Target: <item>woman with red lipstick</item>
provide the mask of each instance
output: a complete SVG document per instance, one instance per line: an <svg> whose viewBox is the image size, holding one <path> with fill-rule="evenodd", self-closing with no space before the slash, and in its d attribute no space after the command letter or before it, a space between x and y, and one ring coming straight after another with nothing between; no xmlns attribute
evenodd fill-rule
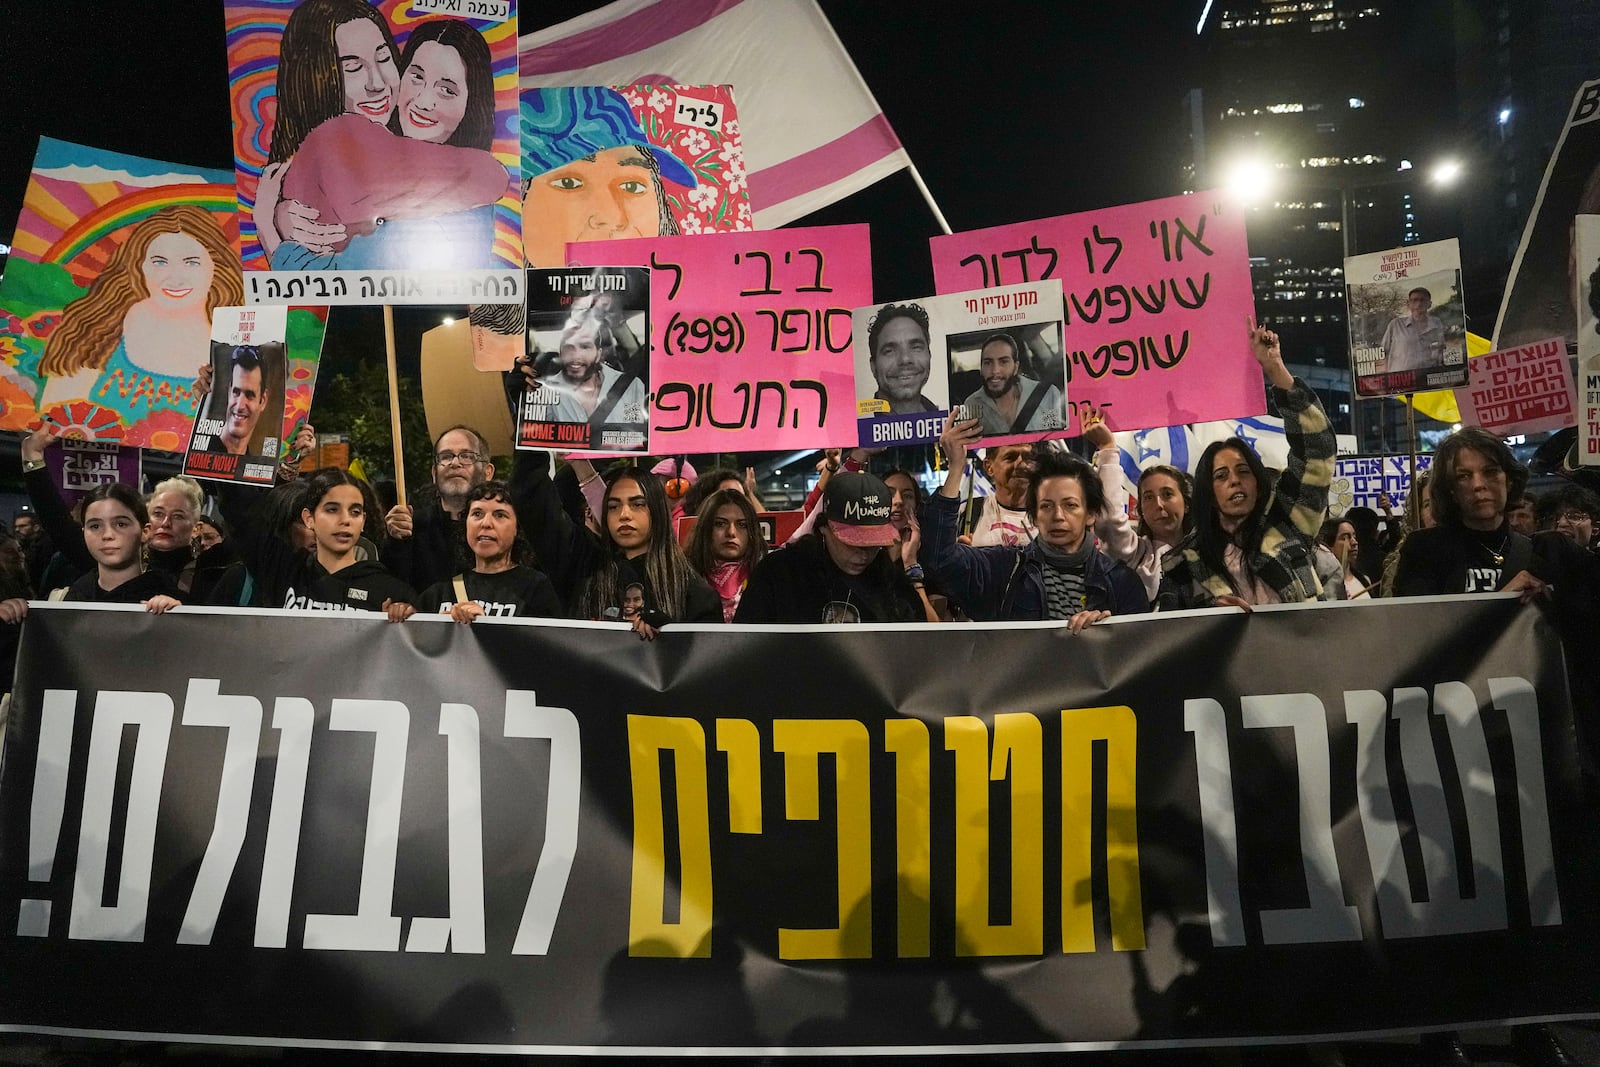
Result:
<svg viewBox="0 0 1600 1067"><path fill-rule="evenodd" d="M731 622L752 569L767 553L753 505L740 489L720 489L708 496L700 507L687 551L688 558L694 568L716 591L721 601L724 622Z"/></svg>
<svg viewBox="0 0 1600 1067"><path fill-rule="evenodd" d="M425 589L418 601L418 611L448 613L457 623L470 623L480 616L560 618L565 614L553 586L543 572L527 564L532 549L519 531L509 488L503 481L488 481L472 489L467 496L466 545L474 560L473 568Z"/></svg>

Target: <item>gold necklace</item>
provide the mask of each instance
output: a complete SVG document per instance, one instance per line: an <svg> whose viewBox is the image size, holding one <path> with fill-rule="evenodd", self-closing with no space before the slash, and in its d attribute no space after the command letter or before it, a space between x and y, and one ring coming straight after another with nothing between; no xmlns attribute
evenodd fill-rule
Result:
<svg viewBox="0 0 1600 1067"><path fill-rule="evenodd" d="M1502 567L1504 563L1504 550L1509 539L1510 533L1509 529L1503 537L1498 549L1492 549L1485 545L1479 543L1479 546L1490 555L1496 567Z"/></svg>

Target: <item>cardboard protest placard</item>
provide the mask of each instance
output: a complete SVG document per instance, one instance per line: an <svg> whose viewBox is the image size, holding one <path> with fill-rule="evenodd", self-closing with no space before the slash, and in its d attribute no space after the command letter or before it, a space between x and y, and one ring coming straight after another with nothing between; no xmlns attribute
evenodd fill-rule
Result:
<svg viewBox="0 0 1600 1067"><path fill-rule="evenodd" d="M1155 427L1258 414L1266 410L1260 372L1250 354L1244 330L1254 311L1243 215L1218 193L1196 194L931 238L936 287L940 294L1058 278L1065 293L1063 380L1072 393L1068 430L1078 433L1078 415L1091 405L1104 408L1113 428Z"/></svg>
<svg viewBox="0 0 1600 1067"><path fill-rule="evenodd" d="M107 441L93 441L61 436L58 440L59 447L47 449L44 458L52 480L68 503L74 503L85 494L103 485L118 483L131 486L142 485L142 453L140 449Z"/></svg>
<svg viewBox="0 0 1600 1067"><path fill-rule="evenodd" d="M150 160L41 137L0 289L0 429L25 430L42 418L59 434L171 451L185 448L196 405L191 390L197 368L206 360L213 308L242 303L241 271L236 245L233 192L228 172Z"/></svg>
<svg viewBox="0 0 1600 1067"><path fill-rule="evenodd" d="M1555 337L1538 342L1469 359L1469 384L1456 390L1459 412L1463 423L1478 425L1502 435L1562 430L1576 424L1574 404L1575 383L1564 339Z"/></svg>
<svg viewBox="0 0 1600 1067"><path fill-rule="evenodd" d="M1558 335L1571 345L1577 335L1578 310L1573 307L1574 281L1571 276L1573 216L1600 212L1600 104L1600 80L1585 82L1575 94L1567 120L1548 163L1511 266L1493 336L1493 349L1508 349Z"/></svg>
<svg viewBox="0 0 1600 1067"><path fill-rule="evenodd" d="M414 10L410 0L350 4L327 0L225 0L237 186L247 302L336 304L463 303L480 300L520 301L522 292L514 2L484 5L492 17L462 18Z"/></svg>
<svg viewBox="0 0 1600 1067"><path fill-rule="evenodd" d="M1411 456L1341 456L1335 460L1335 473L1330 486L1329 513L1339 518L1355 507L1368 507L1382 514L1381 494L1386 494L1396 515L1402 513L1411 485ZM1432 454L1421 454L1416 457L1416 470L1419 475L1424 474L1431 468Z"/></svg>
<svg viewBox="0 0 1600 1067"><path fill-rule="evenodd" d="M648 447L648 396L650 388L649 310L650 270L634 267L529 269L528 273L527 344L538 382L524 390L518 405L517 449L558 449L564 452L645 452Z"/></svg>
<svg viewBox="0 0 1600 1067"><path fill-rule="evenodd" d="M849 446L857 443L850 309L871 302L869 227L852 225L743 233L568 244L568 262L628 263L652 268L650 328L654 390L650 411L651 447L662 454Z"/></svg>
<svg viewBox="0 0 1600 1067"><path fill-rule="evenodd" d="M1452 239L1346 258L1345 269L1351 359L1357 397L1393 396L1426 389L1455 388L1468 383L1467 346L1458 240Z"/></svg>
<svg viewBox="0 0 1600 1067"><path fill-rule="evenodd" d="M320 352L291 352L288 343L288 308L271 305L216 309L210 349L212 389L198 410L183 473L199 478L266 485L273 483L279 461L300 424L307 418Z"/></svg>
<svg viewBox="0 0 1600 1067"><path fill-rule="evenodd" d="M1062 342L1061 288L1058 280L860 307L852 313L860 445L870 447L937 441L951 406L960 405L969 417L981 420L985 444L1033 441L1066 434L1066 408Z"/></svg>
<svg viewBox="0 0 1600 1067"><path fill-rule="evenodd" d="M1576 337L1578 364L1576 388L1577 455L1578 463L1584 466L1600 466L1600 214L1580 214L1574 218L1575 257L1579 303Z"/></svg>

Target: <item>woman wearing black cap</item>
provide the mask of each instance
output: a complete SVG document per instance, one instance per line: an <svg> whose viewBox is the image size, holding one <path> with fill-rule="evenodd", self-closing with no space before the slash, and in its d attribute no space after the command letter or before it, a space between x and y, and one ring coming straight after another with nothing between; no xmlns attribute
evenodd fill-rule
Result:
<svg viewBox="0 0 1600 1067"><path fill-rule="evenodd" d="M753 570L733 620L737 623L811 623L916 622L926 620L925 609L910 579L883 551L899 538L891 520L892 493L877 477L861 472L837 473L828 483L813 533L766 557Z"/></svg>

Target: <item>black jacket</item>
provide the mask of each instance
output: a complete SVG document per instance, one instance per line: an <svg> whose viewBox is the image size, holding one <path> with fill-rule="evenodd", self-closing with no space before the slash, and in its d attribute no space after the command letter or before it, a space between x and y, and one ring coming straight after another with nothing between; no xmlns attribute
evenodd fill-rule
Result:
<svg viewBox="0 0 1600 1067"><path fill-rule="evenodd" d="M252 520L256 502L265 495L247 486L224 485L217 493L222 513L233 534L232 542L252 575L262 602L272 607L324 610L382 610L385 600L415 603L415 592L406 582L391 575L379 561L360 561L331 574L317 561L314 552L298 550Z"/></svg>
<svg viewBox="0 0 1600 1067"><path fill-rule="evenodd" d="M884 553L880 553L860 576L847 575L835 565L819 535L811 533L784 548L768 554L752 571L733 621L743 623L904 622L926 621L925 611L913 585Z"/></svg>

